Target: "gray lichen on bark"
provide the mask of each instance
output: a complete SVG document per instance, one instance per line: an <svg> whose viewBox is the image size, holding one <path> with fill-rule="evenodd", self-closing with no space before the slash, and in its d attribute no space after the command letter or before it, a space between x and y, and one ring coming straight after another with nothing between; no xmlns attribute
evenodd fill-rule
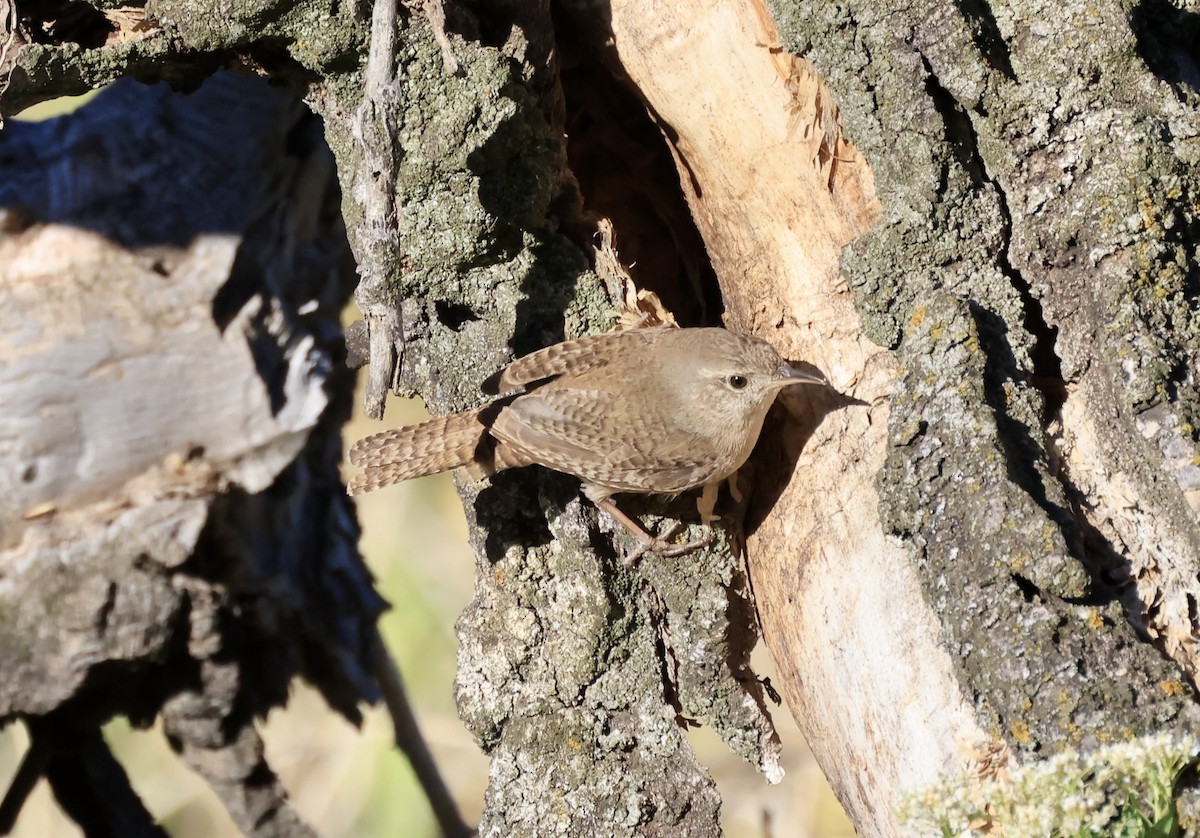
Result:
<svg viewBox="0 0 1200 838"><path fill-rule="evenodd" d="M394 144L394 186L400 218L385 281L359 294L360 304L401 307L406 359L402 364L399 393L425 395L434 411L462 409L480 401L478 370L495 369L517 353L563 338L568 325L574 334L597 330L613 322L598 285L579 249L556 233L550 203L571 199L562 195L565 162L561 141L531 95L512 74L512 58L495 49L462 44L458 54L461 76L446 74L439 49L427 27L416 24L400 32L393 113L381 113ZM361 168L360 150L347 132L346 114L358 103L326 89L316 93L314 103L327 115L327 129L345 186L345 213L353 242L361 252L362 208L356 203L353 177Z"/></svg>
<svg viewBox="0 0 1200 838"><path fill-rule="evenodd" d="M594 514L571 495L570 479L553 476L541 482L536 502L549 517L549 530L538 547L517 543L484 549L482 531L476 531L475 545L494 560L480 563L475 598L458 623L460 643L457 695L461 716L494 758L481 834L577 834L581 824L603 824L604 834L716 834L719 797L683 737L680 713L712 726L739 754L776 774L777 743L765 713L746 699L746 690L731 679L726 616L733 568L727 551L708 551L685 571L652 559L644 571L625 569L608 550L596 550ZM503 483L506 505L516 492L516 480ZM487 539L506 528L494 525ZM532 528L519 528L526 540Z"/></svg>
<svg viewBox="0 0 1200 838"><path fill-rule="evenodd" d="M878 479L886 525L908 542L923 571L927 592L980 716L1020 754L1085 746L1194 719L1194 652L1173 637L1195 632L1185 613L1152 603L1192 597L1199 546L1194 484L1179 445L1194 452L1200 348L1194 324L1200 273L1193 248L1198 234L1197 93L1185 84L1161 80L1147 21L1115 4L1048 10L1034 4L898 7L866 2L817 7L773 3L787 46L807 54L838 94L846 134L870 159L885 216L879 227L847 248L843 264L870 335L896 351L907 371L892 400L889 461ZM1113 512L1113 484L1128 486L1140 513ZM1148 432L1140 414L1153 405L1167 415ZM1103 441L1088 448L1089 432Z"/></svg>

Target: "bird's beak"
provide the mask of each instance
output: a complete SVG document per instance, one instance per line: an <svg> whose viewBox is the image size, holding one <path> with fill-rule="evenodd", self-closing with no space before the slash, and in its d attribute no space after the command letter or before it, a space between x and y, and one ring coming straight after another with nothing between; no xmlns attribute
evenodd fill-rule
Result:
<svg viewBox="0 0 1200 838"><path fill-rule="evenodd" d="M780 381L781 386L800 383L817 384L824 386L830 385L827 380L823 375L810 373L797 368L785 363L780 365L779 369Z"/></svg>

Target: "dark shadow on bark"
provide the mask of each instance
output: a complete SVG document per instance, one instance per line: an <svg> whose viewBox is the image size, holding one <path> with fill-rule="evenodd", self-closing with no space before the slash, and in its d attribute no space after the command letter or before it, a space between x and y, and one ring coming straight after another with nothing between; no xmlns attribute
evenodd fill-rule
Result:
<svg viewBox="0 0 1200 838"><path fill-rule="evenodd" d="M754 700L765 718L772 719L771 710L767 702L768 696L777 707L780 703L779 697L770 686L769 678L760 678L751 667L751 656L761 636L756 608L752 593L751 580L746 572L744 563L740 562L727 589L727 614L728 624L725 662L732 676L737 680L744 692Z"/></svg>
<svg viewBox="0 0 1200 838"><path fill-rule="evenodd" d="M104 46L108 38L117 31L118 27L104 15L102 11L88 3L75 0L41 0L41 2L22 2L16 10L17 29L34 43L46 45L72 43L89 50Z"/></svg>
<svg viewBox="0 0 1200 838"><path fill-rule="evenodd" d="M990 6L985 0L956 0L956 4L971 34L973 42L985 59L988 65L1002 73L1008 80L1017 80L1011 62L1010 51Z"/></svg>
<svg viewBox="0 0 1200 838"><path fill-rule="evenodd" d="M296 94L254 77L219 71L187 97L175 92L165 83L149 86L127 79L114 84L76 112L64 117L37 123L7 122L0 136L0 206L22 205L37 219L89 229L132 250L157 245L186 246L201 233L246 233L255 224L251 214L264 206L263 157L264 136L278 140L280 154L311 154L311 142L302 149L288 148L288 137L276 136L287 109L300 107ZM59 172L7 170L19 161L26 167L32 160L48 165L38 150L54 147ZM205 115L210 132L203 139L180 137L180 126L199 112ZM110 161L128 156L128 144L136 143L139 168L123 174L110 171ZM96 148L97 136L121 148ZM321 137L319 122L309 136Z"/></svg>
<svg viewBox="0 0 1200 838"><path fill-rule="evenodd" d="M124 715L134 727L145 729L153 723L165 698L177 692L196 688L200 681L198 665L188 654L188 608L185 600L172 619L167 646L160 661L102 661L91 667L73 699L44 715L23 717L31 742L0 804L0 835L11 832L29 794L44 776L61 807L88 835L164 836L130 785L123 767L113 758L99 728L117 715Z"/></svg>
<svg viewBox="0 0 1200 838"><path fill-rule="evenodd" d="M1185 84L1196 90L1200 90L1200 14L1182 9L1167 0L1144 0L1133 8L1129 19L1139 55L1153 73L1161 79L1173 84Z"/></svg>
<svg viewBox="0 0 1200 838"><path fill-rule="evenodd" d="M45 776L59 804L89 838L161 838L168 834L157 825L132 787L123 768L110 751L98 728L72 731L70 747L54 750L45 767ZM35 743L45 731L33 732L42 725L31 725L31 740Z"/></svg>
<svg viewBox="0 0 1200 838"><path fill-rule="evenodd" d="M530 549L548 544L555 539L548 525L543 503L547 504L551 513L560 512L579 492L579 481L569 476L556 473L537 465L505 471L491 477L488 483L475 500L474 506L477 522L486 530L486 554L493 563L499 561L510 547L517 546Z"/></svg>
<svg viewBox="0 0 1200 838"><path fill-rule="evenodd" d="M923 59L927 74L925 89L943 121L945 139L957 162L968 175L976 191L995 193L1000 214L1002 246L996 252L996 265L1019 295L1023 309L1023 325L1035 341L1030 353L1033 364L1031 383L1041 391L1044 398L1043 424L1057 416L1066 395L1062 378L1062 365L1056 349L1058 328L1047 323L1040 300L1033 295L1031 285L1009 259L1008 251L1012 238L1012 221L1006 196L1000 184L988 173L978 146L979 138L969 115L947 90L941 85L927 60ZM1011 369L1016 373L1015 361Z"/></svg>
<svg viewBox="0 0 1200 838"><path fill-rule="evenodd" d="M752 535L765 520L790 481L801 453L812 435L828 415L839 409L866 406L864 402L828 387L798 385L784 390L768 416L757 444L748 461L752 474L753 494L748 500L742 527L746 535ZM805 363L797 362L792 365L810 372L817 369Z"/></svg>
<svg viewBox="0 0 1200 838"><path fill-rule="evenodd" d="M1087 518L1084 499L1065 472L1056 475L1070 508L1050 500L1040 471L1033 465L1047 456L1030 429L1008 411L1004 393L1005 384L1014 380L1016 363L1006 337L1007 327L998 316L973 303L969 307L986 357L984 396L995 417L999 439L1004 451L1008 478L1028 494L1058 527L1069 552L1087 573L1089 584L1086 592L1078 596L1060 596L1052 591L1042 590L1034 581L1015 573L1012 579L1027 600L1057 601L1074 606L1102 607L1116 601L1122 605L1131 627L1141 641L1153 643L1141 614L1153 612L1154 604L1139 601L1129 559L1121 554Z"/></svg>
<svg viewBox="0 0 1200 838"><path fill-rule="evenodd" d="M1012 415L1008 407L1005 386L1020 387L1028 377L1021 372L1007 337L1008 325L1000 316L972 301L967 301L985 357L984 396L995 417L1000 441L1004 447L1008 478L1026 492L1059 527L1072 554L1080 555L1080 535L1067 509L1050 500L1041 474L1033 464L1046 461L1047 456L1040 439L1042 429L1032 429Z"/></svg>

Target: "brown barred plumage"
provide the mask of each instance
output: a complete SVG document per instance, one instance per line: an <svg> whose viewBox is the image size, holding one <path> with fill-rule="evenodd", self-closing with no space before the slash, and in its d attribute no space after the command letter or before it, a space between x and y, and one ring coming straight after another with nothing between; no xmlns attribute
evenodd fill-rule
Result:
<svg viewBox="0 0 1200 838"><path fill-rule="evenodd" d="M737 470L750 454L770 405L783 387L797 383L825 384L824 378L790 367L767 342L721 329L651 328L605 334L557 344L514 361L500 378L501 392L519 391L482 408L370 436L352 446L350 460L365 469L350 481L350 494L369 491L406 479L464 466L480 477L508 468L537 463L581 478L587 496L614 515L654 549L667 550L617 510L609 496L621 492L674 494L699 486L714 486Z"/></svg>

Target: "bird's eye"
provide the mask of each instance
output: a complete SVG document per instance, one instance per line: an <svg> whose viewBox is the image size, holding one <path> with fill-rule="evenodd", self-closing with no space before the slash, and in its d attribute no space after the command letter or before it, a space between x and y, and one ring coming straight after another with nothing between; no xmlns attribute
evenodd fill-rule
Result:
<svg viewBox="0 0 1200 838"><path fill-rule="evenodd" d="M748 380L744 375L734 374L727 377L727 382L732 389L737 390L743 390L748 384Z"/></svg>

